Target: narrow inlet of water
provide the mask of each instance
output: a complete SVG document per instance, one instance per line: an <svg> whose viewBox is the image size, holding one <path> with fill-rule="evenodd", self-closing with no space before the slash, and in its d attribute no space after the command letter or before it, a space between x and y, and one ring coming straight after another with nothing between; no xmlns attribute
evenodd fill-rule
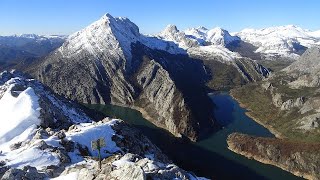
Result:
<svg viewBox="0 0 320 180"><path fill-rule="evenodd" d="M135 110L128 108L111 105L87 105L91 108L98 110L111 117L122 119L139 129L180 167L187 170L192 171L199 176L215 179L253 179L257 180L264 179L278 179L285 180L302 179L271 165L266 165L234 153L228 150L226 140L229 134L236 132L265 137L274 137L267 129L257 123L249 117L245 115L246 110L240 107L238 103L227 93L219 93L217 94L210 94L210 97L215 104L214 112L216 120L223 125L222 129L212 134L205 139L195 143L187 143L175 138L166 131L157 127L142 117L141 113Z"/></svg>

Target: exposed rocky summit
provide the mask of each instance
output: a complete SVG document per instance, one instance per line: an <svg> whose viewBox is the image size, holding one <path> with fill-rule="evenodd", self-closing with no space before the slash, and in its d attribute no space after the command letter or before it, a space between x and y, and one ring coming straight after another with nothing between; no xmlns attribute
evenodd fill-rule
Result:
<svg viewBox="0 0 320 180"><path fill-rule="evenodd" d="M314 71L319 71L320 67L319 56L320 58L320 47L318 46L314 46L310 48L300 57L300 58L291 65L285 69L284 70L284 71L289 72L294 72L309 73L316 72Z"/></svg>
<svg viewBox="0 0 320 180"><path fill-rule="evenodd" d="M320 69L320 65L319 61L320 57L320 46L314 46L316 47L309 48L298 60L288 67L283 70L286 73L290 75L290 76L294 78L289 84L291 88L316 87L320 87L320 78L319 80L320 74L319 75Z"/></svg>
<svg viewBox="0 0 320 180"><path fill-rule="evenodd" d="M283 140L272 138L266 138L254 137L247 135L235 133L230 135L229 136L227 142L230 150L245 156L267 164L275 165L296 175L308 179L320 179L320 151L319 153L320 144L312 144L297 142L292 142L287 140Z"/></svg>

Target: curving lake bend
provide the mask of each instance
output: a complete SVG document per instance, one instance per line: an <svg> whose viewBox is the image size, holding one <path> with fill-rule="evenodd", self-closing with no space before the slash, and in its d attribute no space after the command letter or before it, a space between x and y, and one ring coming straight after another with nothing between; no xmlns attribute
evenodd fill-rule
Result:
<svg viewBox="0 0 320 180"><path fill-rule="evenodd" d="M155 144L179 166L184 169L192 171L198 175L214 179L279 179L284 180L301 179L279 168L270 165L266 165L234 153L228 150L226 140L228 135L234 132L240 132L252 135L267 137L275 137L268 130L245 115L246 110L240 107L238 103L227 93L209 94L215 105L214 111L216 120L225 127L212 134L208 137L196 143L187 143L175 138L166 131L159 128L143 118L140 112L129 108L110 105L88 105L89 107L100 111L109 116L122 119L139 129Z"/></svg>

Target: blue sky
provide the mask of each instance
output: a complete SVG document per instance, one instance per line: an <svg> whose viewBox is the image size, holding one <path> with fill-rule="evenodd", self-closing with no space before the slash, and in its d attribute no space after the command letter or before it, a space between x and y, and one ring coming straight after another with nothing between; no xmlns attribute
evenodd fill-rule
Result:
<svg viewBox="0 0 320 180"><path fill-rule="evenodd" d="M255 28L262 28L272 26L294 24L307 29L316 30L320 30L320 0L0 0L0 35L5 35L25 33L48 34L70 34L85 27L108 12L115 17L122 16L127 17L139 26L142 33L156 33L160 31L168 24L176 24L179 29L184 29L192 27L204 26L208 28L212 28L217 26L225 28L231 32L238 31L246 27Z"/></svg>

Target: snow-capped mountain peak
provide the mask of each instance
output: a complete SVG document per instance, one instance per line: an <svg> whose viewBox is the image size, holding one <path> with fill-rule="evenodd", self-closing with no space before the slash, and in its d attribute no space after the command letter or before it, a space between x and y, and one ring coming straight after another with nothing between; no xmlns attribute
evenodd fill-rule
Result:
<svg viewBox="0 0 320 180"><path fill-rule="evenodd" d="M80 53L88 53L92 55L96 58L101 54L104 54L108 52L113 55L115 59L125 59L130 61L132 57L131 52L131 43L136 41L140 39L139 28L127 18L115 18L109 14L105 14L98 20L87 27L69 36L64 44L59 50L63 56L68 57L76 56Z"/></svg>
<svg viewBox="0 0 320 180"><path fill-rule="evenodd" d="M183 32L179 32L181 31L176 27L178 26L170 24L165 27L165 29L161 32L160 32L158 36L162 38L162 39L175 41L175 40L183 38L183 36L185 36Z"/></svg>
<svg viewBox="0 0 320 180"><path fill-rule="evenodd" d="M179 31L176 25L168 24L170 25L165 26L167 27L159 34L162 34L175 33L179 32Z"/></svg>
<svg viewBox="0 0 320 180"><path fill-rule="evenodd" d="M207 34L208 30L207 28L201 26L197 28L190 28L184 31L186 35L187 35L191 38L196 39L200 44L204 44L207 38Z"/></svg>
<svg viewBox="0 0 320 180"><path fill-rule="evenodd" d="M179 30L176 25L168 25L164 30L157 35L156 36L156 37L165 41L172 42L179 46L181 48L185 49L185 50L191 47L197 46L198 44L199 43L195 40L188 37L184 32Z"/></svg>
<svg viewBox="0 0 320 180"><path fill-rule="evenodd" d="M213 44L217 45L221 45L225 46L234 41L236 41L240 40L239 37L230 35L230 33L226 30L223 29L219 27L215 27L217 28L212 29L207 32L207 41L211 42Z"/></svg>
<svg viewBox="0 0 320 180"><path fill-rule="evenodd" d="M36 39L40 37L39 35L33 34L17 34L13 36L15 37L28 38L32 39Z"/></svg>
<svg viewBox="0 0 320 180"><path fill-rule="evenodd" d="M202 27L200 27L184 31L180 31L175 25L169 25L160 33L154 36L148 36L140 34L138 26L136 25L127 18L119 17L116 18L109 14L105 14L98 20L82 30L70 35L62 47L59 48L57 52L61 53L63 57L71 58L76 57L80 54L90 54L94 59L98 59L103 54L111 54L113 59L117 60L116 64L122 63L122 61L126 61L124 68L130 68L132 58L131 47L132 43L139 42L150 48L167 51L172 54L187 54L188 49L209 45L220 45L219 49L222 48L224 52L228 52L228 49L223 49L226 45L233 41L238 39L237 37L233 37L225 30L218 28L212 30ZM212 54L215 55L219 56L219 54Z"/></svg>

